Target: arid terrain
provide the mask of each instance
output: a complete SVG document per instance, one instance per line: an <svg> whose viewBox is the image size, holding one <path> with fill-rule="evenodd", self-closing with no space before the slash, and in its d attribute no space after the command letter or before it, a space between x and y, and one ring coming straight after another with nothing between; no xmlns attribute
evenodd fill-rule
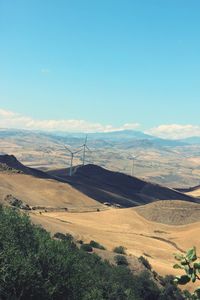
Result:
<svg viewBox="0 0 200 300"><path fill-rule="evenodd" d="M127 248L127 253L138 257L142 255L146 257L152 265L155 271L162 275L173 274L177 274L177 270L173 270L174 259L173 254L179 252L183 252L195 244L199 250L200 248L200 243L197 238L200 228L200 222L184 225L170 225L149 221L138 213L134 208L122 209L113 209L113 208L106 211L98 212L78 213L56 212L49 212L40 214L36 213L32 213L32 219L33 221L42 225L48 230L52 232L69 232L77 238L87 242L91 240L97 241L103 245L109 250L111 250L116 246L122 245ZM176 208L176 202L173 207Z"/></svg>
<svg viewBox="0 0 200 300"><path fill-rule="evenodd" d="M172 141L157 139L132 131L134 132L117 132L111 135L105 134L89 135L87 144L90 150L86 151L86 162L98 165L113 171L119 171L130 175L132 174L142 179L175 188L186 188L199 185L200 167L200 145L197 140L193 143L185 141ZM69 168L70 164L70 155L63 145L67 145L72 150L80 148L84 143L85 134L70 134L65 136L61 135L34 132L30 131L5 130L0 129L0 153L13 154L23 163L28 166L38 168L42 170L51 170L56 169ZM74 155L74 165L78 165L82 163L83 152ZM133 163L132 156L136 156Z"/></svg>
<svg viewBox="0 0 200 300"><path fill-rule="evenodd" d="M147 258L155 271L162 275L177 274L177 270L172 269L174 261L173 253L183 252L194 245L200 250L200 243L197 237L200 229L200 221L199 190L198 186L185 194L153 184L144 182L136 178L102 169L92 165L92 175L93 181L91 181L91 165L78 168L74 174L74 180L64 177L55 177L51 174L25 167L14 156L2 155L0 159L1 166L0 179L0 202L9 205L13 204L10 200L22 201L29 209L24 211L29 213L33 222L41 225L52 233L59 232L72 234L76 240L87 242L94 240L105 246L107 250L103 255L109 257L114 247L121 245L125 247L127 253L134 262L134 257L143 256ZM101 199L103 185L105 185L105 191L108 192L108 188L104 183L106 177L111 189L115 188L115 196L110 192L111 203L96 200L93 194L89 195L86 189L90 181L97 193L98 188L95 182L99 181L99 195ZM123 186L129 190L129 200L133 199L132 207L125 208L116 205L123 190ZM151 203L145 205L141 197L148 194ZM114 184L119 177L118 185L123 185L118 187Z"/></svg>

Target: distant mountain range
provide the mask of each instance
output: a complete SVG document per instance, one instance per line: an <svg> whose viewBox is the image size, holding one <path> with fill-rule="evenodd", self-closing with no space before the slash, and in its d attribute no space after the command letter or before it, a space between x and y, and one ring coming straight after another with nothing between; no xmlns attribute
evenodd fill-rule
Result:
<svg viewBox="0 0 200 300"><path fill-rule="evenodd" d="M195 137L191 137L183 139L180 141L188 144L193 144L196 145L194 144L199 145L200 143L200 137L196 136Z"/></svg>
<svg viewBox="0 0 200 300"><path fill-rule="evenodd" d="M135 146L148 147L160 147L165 146L172 147L188 145L195 144L200 144L200 137L192 137L184 139L178 140L163 139L150 135L144 133L140 131L130 130L125 130L121 131L106 132L94 133L88 133L88 138L92 146L100 146L104 147L109 146L116 146L128 149ZM9 138L17 138L15 139L23 138L27 138L42 139L46 138L57 143L70 143L74 144L78 143L83 142L86 135L85 133L58 132L47 132L35 131L16 129L0 129L0 138L4 139Z"/></svg>

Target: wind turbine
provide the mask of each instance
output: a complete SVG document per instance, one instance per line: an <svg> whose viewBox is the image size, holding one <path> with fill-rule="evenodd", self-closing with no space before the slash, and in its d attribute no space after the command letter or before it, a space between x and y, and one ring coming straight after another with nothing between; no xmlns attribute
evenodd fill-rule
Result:
<svg viewBox="0 0 200 300"><path fill-rule="evenodd" d="M139 155L135 156L131 156L131 158L130 158L132 161L131 174L132 177L134 174L135 160L138 156L139 158Z"/></svg>
<svg viewBox="0 0 200 300"><path fill-rule="evenodd" d="M82 149L80 149L76 151L71 151L68 147L64 146L66 150L70 153L71 157L70 170L70 174L68 175L72 176L73 163L74 155L82 151Z"/></svg>
<svg viewBox="0 0 200 300"><path fill-rule="evenodd" d="M84 166L85 164L85 160L86 152L87 150L91 152L93 152L88 148L87 143L87 137L89 136L86 135L84 143L81 147L83 148L83 156L82 161Z"/></svg>

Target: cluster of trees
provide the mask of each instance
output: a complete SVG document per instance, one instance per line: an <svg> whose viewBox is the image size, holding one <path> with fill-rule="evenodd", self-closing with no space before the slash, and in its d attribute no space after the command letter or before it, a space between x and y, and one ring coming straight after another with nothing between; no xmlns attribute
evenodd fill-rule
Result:
<svg viewBox="0 0 200 300"><path fill-rule="evenodd" d="M18 299L22 300L33 299L45 299L96 300L160 300L183 299L178 289L170 282L165 281L162 288L160 287L152 280L149 272L144 272L137 276L133 275L129 268L123 265L115 266L111 265L93 253L89 254L78 248L70 236L61 239L55 238L51 238L50 234L40 227L32 225L28 216L19 212L15 209L0 207L0 299L4 300L10 299L14 300Z"/></svg>

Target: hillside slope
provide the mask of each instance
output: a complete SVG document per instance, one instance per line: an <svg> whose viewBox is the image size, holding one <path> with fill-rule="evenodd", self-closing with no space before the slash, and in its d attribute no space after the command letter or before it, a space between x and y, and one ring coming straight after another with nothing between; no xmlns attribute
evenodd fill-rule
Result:
<svg viewBox="0 0 200 300"><path fill-rule="evenodd" d="M82 213L48 212L41 215L31 213L32 220L36 223L40 224L53 233L58 232L70 232L76 239L88 242L94 240L105 246L108 250L112 250L115 247L121 245L127 248L127 253L138 257L142 255L147 257L153 267L158 273L163 275L172 274L177 274L177 270L174 270L172 266L175 262L174 257L174 253L186 251L186 250L196 244L197 249L200 249L200 242L198 238L197 239L200 227L200 222L181 226L163 224L150 221L141 216L137 211L136 208L118 209L112 208L106 211Z"/></svg>
<svg viewBox="0 0 200 300"><path fill-rule="evenodd" d="M59 182L58 180L54 180L52 176L45 173L39 170L27 167L22 164L12 155L0 155L0 203L5 202L6 195L11 195L32 207L41 207L49 209L65 209L79 211L93 211L104 207L104 206L75 189L67 183ZM61 178L60 181L64 181Z"/></svg>
<svg viewBox="0 0 200 300"><path fill-rule="evenodd" d="M48 175L48 174L37 169L31 168L24 165L18 161L14 155L8 155L4 154L6 155L0 155L0 164L2 164L6 165L12 169L20 171L25 174L28 175L30 175L41 178L52 178L52 176Z"/></svg>
<svg viewBox="0 0 200 300"><path fill-rule="evenodd" d="M0 173L0 202L3 202L6 196L10 194L17 198L21 200L30 206L37 206L47 208L61 209L66 208L70 211L90 211L103 207L100 203L88 197L75 189L66 183L63 183L53 180L42 179L33 177L33 176L21 174L8 174Z"/></svg>
<svg viewBox="0 0 200 300"><path fill-rule="evenodd" d="M51 197L54 197L54 206L59 200L56 199L62 198L66 197L61 195L61 185L63 190L71 191L71 193L78 194L78 198L85 197L94 201L98 201L102 203L107 202L111 204L118 204L124 207L131 207L145 204L160 200L183 200L193 202L200 202L200 199L195 198L172 189L148 182L142 180L122 173L110 171L96 165L89 164L84 166L80 166L74 167L72 177L68 176L68 170L64 169L45 172L35 169L27 167L22 164L12 155L0 155L0 164L9 167L10 171L15 170L20 171L20 174L15 174L17 178L13 179L14 174L11 172L12 176L8 177L5 173L2 177L2 186L5 181L7 186L11 185L12 189L18 191L20 186L21 191L23 191L23 195L29 194L29 198L34 193L34 197L38 199L37 205L43 205L44 199L45 196L47 202L51 201ZM36 197L39 190L40 194ZM71 196L73 199L77 197Z"/></svg>
<svg viewBox="0 0 200 300"><path fill-rule="evenodd" d="M194 202L200 201L190 196L182 193L172 189L148 182L142 180L122 173L110 171L96 165L88 164L89 165L74 167L72 178L65 174L68 173L66 169L54 170L48 172L49 175L69 181L71 185L83 193L87 195L92 198L101 202L108 202L112 204L117 203L124 207L130 207L134 206L148 203L159 200L182 200Z"/></svg>
<svg viewBox="0 0 200 300"><path fill-rule="evenodd" d="M179 201L175 200L173 201L165 200L161 200L163 201L159 201L145 205L141 206L135 208L135 211L148 220L155 222L172 225L183 225L192 223L200 221L200 204L183 201Z"/></svg>

